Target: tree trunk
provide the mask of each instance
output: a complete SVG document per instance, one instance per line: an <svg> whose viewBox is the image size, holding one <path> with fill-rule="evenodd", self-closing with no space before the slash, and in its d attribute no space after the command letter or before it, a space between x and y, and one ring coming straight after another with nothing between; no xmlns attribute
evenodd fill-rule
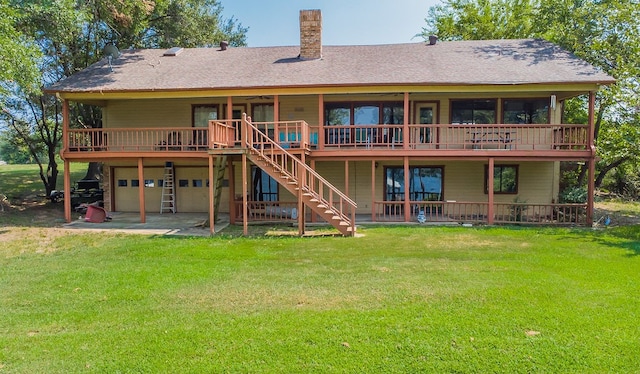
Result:
<svg viewBox="0 0 640 374"><path fill-rule="evenodd" d="M87 171L84 177L82 178L85 180L102 180L102 168L103 164L98 162L90 162L88 165Z"/></svg>
<svg viewBox="0 0 640 374"><path fill-rule="evenodd" d="M601 169L595 181L595 187L598 188L600 187L604 178L608 172L617 167L629 159L630 158L626 156L611 163L602 168Z"/></svg>

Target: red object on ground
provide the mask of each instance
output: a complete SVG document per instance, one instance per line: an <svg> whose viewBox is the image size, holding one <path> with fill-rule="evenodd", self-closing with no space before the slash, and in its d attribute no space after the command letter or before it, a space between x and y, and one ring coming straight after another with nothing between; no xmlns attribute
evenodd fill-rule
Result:
<svg viewBox="0 0 640 374"><path fill-rule="evenodd" d="M87 211L85 217L85 221L95 223L101 223L105 221L107 216L107 213L105 209L99 206L93 205L88 205L87 207Z"/></svg>

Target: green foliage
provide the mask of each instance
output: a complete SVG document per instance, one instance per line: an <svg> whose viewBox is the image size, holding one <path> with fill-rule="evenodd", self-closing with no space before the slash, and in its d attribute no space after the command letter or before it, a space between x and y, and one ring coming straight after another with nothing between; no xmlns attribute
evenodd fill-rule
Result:
<svg viewBox="0 0 640 374"><path fill-rule="evenodd" d="M0 160L4 161L11 164L30 164L35 162L35 159L30 152L27 142L11 129L4 131L0 131ZM43 150L41 148L36 151L40 156L44 156L42 153ZM36 141L32 140L34 144L40 144Z"/></svg>
<svg viewBox="0 0 640 374"><path fill-rule="evenodd" d="M16 20L19 16L18 10L13 7L8 0L0 0L0 50L2 54L0 58L0 110L4 109L4 105L5 97L18 87L29 93L37 93L40 88L40 73L38 69L38 65L41 55L37 47L29 37L16 28Z"/></svg>
<svg viewBox="0 0 640 374"><path fill-rule="evenodd" d="M522 38L542 38L557 44L617 79L617 84L599 89L596 99L595 133L598 146L598 154L601 159L598 165L599 175L595 182L597 186L609 171L627 162L638 164L640 159L640 131L640 96L638 92L640 76L640 30L637 23L640 18L640 7L638 3L621 0L604 1L592 0L445 0L443 4L431 8L421 35L426 39L428 35L434 34L444 40ZM587 123L587 100L583 97L565 101L564 123Z"/></svg>
<svg viewBox="0 0 640 374"><path fill-rule="evenodd" d="M3 55L0 59L0 117L28 146L32 157L41 167L41 177L47 193L57 186L57 164L54 160L60 145L62 128L60 103L53 97L42 95L32 87L49 86L87 67L103 58L103 49L110 42L122 48L160 48L178 46L186 47L213 46L225 39L233 46L245 45L247 30L233 18L222 19L222 6L218 0L105 0L87 1L65 0L37 1L0 0L0 45L3 49ZM101 110L97 107L81 103L71 103L70 114L70 127L97 128L102 126ZM43 157L36 149L44 148Z"/></svg>
<svg viewBox="0 0 640 374"><path fill-rule="evenodd" d="M116 234L73 234L50 238L40 235L5 241L0 250L0 309L2 324L0 363L6 372L320 372L324 373L369 372L634 372L637 368L637 312L640 308L639 227L625 227L605 230L395 227L366 229L362 238L207 238L151 237ZM18 236L18 230L4 235Z"/></svg>
<svg viewBox="0 0 640 374"><path fill-rule="evenodd" d="M573 187L569 187L563 190L559 195L559 203L563 204L578 203L586 203L588 195L586 187L580 186L575 186Z"/></svg>

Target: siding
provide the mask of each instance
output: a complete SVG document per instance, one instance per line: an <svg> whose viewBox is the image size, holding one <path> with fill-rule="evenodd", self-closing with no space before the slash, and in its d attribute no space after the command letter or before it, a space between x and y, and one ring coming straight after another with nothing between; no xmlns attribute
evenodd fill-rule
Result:
<svg viewBox="0 0 640 374"><path fill-rule="evenodd" d="M124 100L110 100L104 110L104 128L159 127L190 127L192 123L192 105L218 105L219 118L225 118L226 98L216 98L184 99ZM415 102L431 101L439 103L439 116L438 123L449 123L450 105L450 100L454 99L475 98L489 98L493 99L510 98L543 98L550 97L550 92L538 93L469 93L451 94L435 93L411 93L410 98L410 123L415 122ZM305 95L287 96L279 96L280 108L279 117L281 121L304 120L312 126L317 126L319 121L318 95ZM325 102L403 102L403 93L380 95L324 95ZM253 105L274 102L268 99L234 98L234 104L244 108L250 116ZM551 112L552 123L560 123L560 101L556 111ZM497 106L500 107L500 99Z"/></svg>

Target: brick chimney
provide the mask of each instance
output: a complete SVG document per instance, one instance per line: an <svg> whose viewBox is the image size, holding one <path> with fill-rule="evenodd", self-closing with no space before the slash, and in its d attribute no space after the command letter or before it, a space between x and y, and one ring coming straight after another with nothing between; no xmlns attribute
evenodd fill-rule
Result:
<svg viewBox="0 0 640 374"><path fill-rule="evenodd" d="M322 42L321 38L322 30L322 19L320 10L300 10L300 59L305 60L320 59L322 56Z"/></svg>

